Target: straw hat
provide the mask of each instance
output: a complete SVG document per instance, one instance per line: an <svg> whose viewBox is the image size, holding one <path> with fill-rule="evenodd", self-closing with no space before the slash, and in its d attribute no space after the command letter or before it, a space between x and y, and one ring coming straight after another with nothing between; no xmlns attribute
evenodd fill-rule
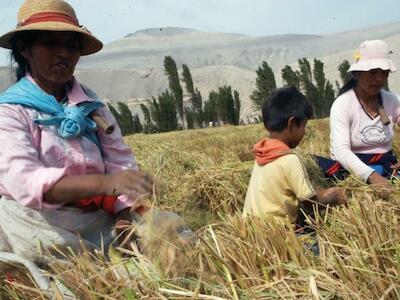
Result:
<svg viewBox="0 0 400 300"><path fill-rule="evenodd" d="M25 0L19 10L17 17L17 24L16 29L5 34L0 37L0 47L12 49L12 37L19 32L33 30L38 31L61 31L76 32L82 35L82 48L81 55L86 55L94 53L98 51L102 48L103 44L84 27L80 26L74 10L69 4L61 0Z"/></svg>
<svg viewBox="0 0 400 300"><path fill-rule="evenodd" d="M359 47L357 51L354 55L355 60L349 68L348 72L357 71L368 71L374 69L389 70L392 72L396 72L396 67L389 55L393 53L385 42L381 40L369 40L363 42Z"/></svg>

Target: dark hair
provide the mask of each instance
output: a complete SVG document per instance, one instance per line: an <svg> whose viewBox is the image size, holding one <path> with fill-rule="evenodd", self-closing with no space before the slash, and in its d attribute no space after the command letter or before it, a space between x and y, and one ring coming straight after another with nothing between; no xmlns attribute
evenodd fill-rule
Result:
<svg viewBox="0 0 400 300"><path fill-rule="evenodd" d="M11 54L11 60L10 62L12 67L14 62L18 65L15 72L17 81L18 81L25 76L27 70L29 70L29 66L26 60L19 51L18 47L21 42L23 46L28 48L32 46L38 39L40 35L45 33L38 31L22 31L20 32L16 32L13 36L11 40L12 45Z"/></svg>
<svg viewBox="0 0 400 300"><path fill-rule="evenodd" d="M344 83L344 84L340 89L338 95L339 96L352 89L356 87L357 85L357 81L353 73L350 77L351 78Z"/></svg>
<svg viewBox="0 0 400 300"><path fill-rule="evenodd" d="M294 120L298 126L303 122L311 118L313 113L313 108L306 98L296 87L291 86L277 89L274 90L264 103L262 110L263 121L265 128L269 131L282 132L287 126L287 124L290 117L294 117Z"/></svg>

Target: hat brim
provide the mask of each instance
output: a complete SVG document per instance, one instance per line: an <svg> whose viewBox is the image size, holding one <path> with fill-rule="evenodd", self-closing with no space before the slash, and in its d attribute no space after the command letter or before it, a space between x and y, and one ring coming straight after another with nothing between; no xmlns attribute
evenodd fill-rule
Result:
<svg viewBox="0 0 400 300"><path fill-rule="evenodd" d="M101 50L103 46L102 42L95 37L88 31L80 27L73 25L61 22L47 22L45 23L37 23L29 25L24 26L11 31L5 34L0 37L0 47L12 49L12 38L16 33L26 31L46 31L69 32L76 32L81 34L82 40L81 51L81 55L87 55L92 54Z"/></svg>
<svg viewBox="0 0 400 300"><path fill-rule="evenodd" d="M361 60L352 64L348 70L348 72L359 71L369 71L374 69L389 70L390 72L394 72L396 71L396 67L392 60L388 58L374 58L376 59L371 59Z"/></svg>

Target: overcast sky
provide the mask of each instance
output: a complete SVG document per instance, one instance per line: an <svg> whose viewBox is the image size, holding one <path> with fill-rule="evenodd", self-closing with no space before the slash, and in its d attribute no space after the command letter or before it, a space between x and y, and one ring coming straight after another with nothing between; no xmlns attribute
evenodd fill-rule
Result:
<svg viewBox="0 0 400 300"><path fill-rule="evenodd" d="M80 22L105 43L119 39L128 34L145 28L170 26L177 27L184 27L208 31L231 32L259 36L292 33L323 34L343 31L375 25L400 21L400 0L110 0L68 0L74 8ZM0 35L14 28L16 24L16 16L18 9L23 2L22 0L0 0ZM7 65L7 52L2 50L0 54L0 65Z"/></svg>

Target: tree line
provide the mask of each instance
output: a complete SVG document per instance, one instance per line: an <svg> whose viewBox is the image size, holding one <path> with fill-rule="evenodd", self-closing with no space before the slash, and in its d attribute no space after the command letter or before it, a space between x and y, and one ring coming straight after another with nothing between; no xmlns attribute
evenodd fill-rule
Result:
<svg viewBox="0 0 400 300"><path fill-rule="evenodd" d="M284 85L294 86L303 91L313 107L315 118L323 118L329 116L329 110L337 94L332 83L326 79L324 69L324 63L320 60L314 58L313 67L307 58L298 59L298 70L294 70L287 64L281 71L281 75ZM275 76L271 68L266 61L263 61L261 66L256 71L256 86L250 97L255 108L260 111L265 100L276 86ZM345 59L338 67L339 74L343 84L348 80L347 71L351 64ZM339 91L341 85L337 80L335 83L337 91Z"/></svg>
<svg viewBox="0 0 400 300"><path fill-rule="evenodd" d="M190 70L186 63L182 65L181 77L179 75L177 66L172 56L165 56L163 63L165 73L168 79L168 88L157 97L153 97L144 104L139 104L143 115L142 122L137 114L133 115L127 104L123 102L117 102L117 106L108 105L122 130L123 135L128 135L136 133L153 133L187 129L201 128L207 126L209 122L237 125L241 122L240 115L241 103L239 93L229 85L225 85L209 92L208 99L204 102L200 92L194 85ZM315 118L323 118L328 116L330 108L342 84L335 80L335 86L325 77L324 64L321 60L314 59L312 65L307 58L298 59L298 69L294 70L288 65L281 69L281 75L284 85L294 86L302 90L313 106ZM250 96L255 109L259 112L264 102L272 91L277 87L274 72L267 62L263 61L261 65L256 71L256 77L255 88ZM338 67L340 78L343 84L348 80L348 70L350 63L345 59ZM183 82L186 93L182 87L181 82ZM187 101L183 101L186 96Z"/></svg>
<svg viewBox="0 0 400 300"><path fill-rule="evenodd" d="M146 133L151 133L164 132L182 129L191 129L204 127L211 122L218 124L222 123L227 124L238 125L240 121L240 110L241 106L239 93L229 85L225 85L209 92L208 100L204 102L200 92L194 85L191 73L189 67L185 64L182 65L182 72L180 78L177 66L174 60L171 56L166 56L163 63L165 73L168 79L168 88L157 97L153 97L144 104L139 104L143 114L143 118L142 122L137 114L133 115L127 104L123 102L117 102L117 108L109 103L108 106L116 119L121 129L123 135L128 135L141 132ZM185 96L181 83L182 80L187 93ZM187 101L183 101L186 95Z"/></svg>

